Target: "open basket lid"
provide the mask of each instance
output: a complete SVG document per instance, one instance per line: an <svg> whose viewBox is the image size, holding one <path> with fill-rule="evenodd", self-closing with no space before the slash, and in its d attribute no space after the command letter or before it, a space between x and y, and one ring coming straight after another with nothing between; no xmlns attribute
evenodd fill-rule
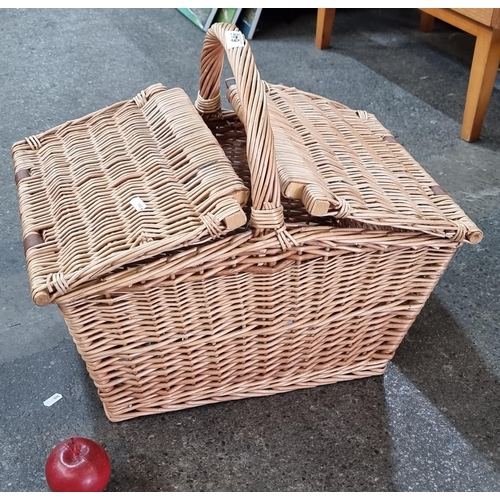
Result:
<svg viewBox="0 0 500 500"><path fill-rule="evenodd" d="M275 158L282 193L285 197L302 200L307 211L313 216L332 216L338 219L348 219L369 225L427 233L438 237L477 243L482 239L482 233L476 225L373 115L364 111L355 111L337 102L292 88L263 82L266 90L266 106L273 137ZM245 113L236 86L230 85L227 98L238 115L243 119Z"/></svg>
<svg viewBox="0 0 500 500"><path fill-rule="evenodd" d="M277 166L283 194L291 198L300 198L310 214L320 216L329 215L384 227L416 231L454 240L478 243L482 238L482 233L474 223L378 120L374 115L363 111L357 111L323 97L282 86L267 85L268 106L275 144Z"/></svg>
<svg viewBox="0 0 500 500"><path fill-rule="evenodd" d="M27 264L33 300L42 306L87 281L98 279L113 270L164 252L214 239L245 224L247 219L241 208L247 201L248 190L236 174L224 153L183 90L166 88L157 83L132 98L14 144L12 149Z"/></svg>

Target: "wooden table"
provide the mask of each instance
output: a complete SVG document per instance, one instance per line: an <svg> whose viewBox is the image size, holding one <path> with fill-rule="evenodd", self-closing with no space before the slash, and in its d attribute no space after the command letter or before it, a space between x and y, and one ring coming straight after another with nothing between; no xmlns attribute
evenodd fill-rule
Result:
<svg viewBox="0 0 500 500"><path fill-rule="evenodd" d="M471 142L476 141L479 137L494 85L500 61L500 8L460 9L447 8L427 9L421 9L420 28L424 33L432 30L435 17L477 37L473 56L462 124L461 137L465 140ZM316 32L316 47L320 49L329 48L336 9L318 9Z"/></svg>

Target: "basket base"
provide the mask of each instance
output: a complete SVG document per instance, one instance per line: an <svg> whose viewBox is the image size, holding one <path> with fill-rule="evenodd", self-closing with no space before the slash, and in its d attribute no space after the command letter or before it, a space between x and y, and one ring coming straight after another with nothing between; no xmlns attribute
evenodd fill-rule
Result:
<svg viewBox="0 0 500 500"><path fill-rule="evenodd" d="M183 402L175 402L172 397L161 401L152 397L150 405L144 399L139 404L135 403L127 404L114 404L106 401L105 396L99 393L107 418L114 423L142 416L181 410L204 405L255 397L262 397L304 389L308 389L340 382L382 375L386 370L389 359L343 367L333 370L318 371L308 378L303 375L284 379L264 380L258 382L250 381L246 384L236 384L219 390L215 389L210 393L198 391L198 396L193 389L191 398L185 393Z"/></svg>

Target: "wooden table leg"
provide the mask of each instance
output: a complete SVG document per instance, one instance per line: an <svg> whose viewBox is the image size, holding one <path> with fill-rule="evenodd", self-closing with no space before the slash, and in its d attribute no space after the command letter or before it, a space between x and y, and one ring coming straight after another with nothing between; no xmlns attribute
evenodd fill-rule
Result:
<svg viewBox="0 0 500 500"><path fill-rule="evenodd" d="M461 133L461 137L468 142L476 141L479 137L494 85L500 61L500 29L493 29L485 27L480 29L477 35L472 64Z"/></svg>
<svg viewBox="0 0 500 500"><path fill-rule="evenodd" d="M330 45L331 37L332 33L335 14L336 9L332 8L318 8L317 18L316 35L316 39L315 44L318 49L327 49Z"/></svg>
<svg viewBox="0 0 500 500"><path fill-rule="evenodd" d="M427 33L431 32L434 26L435 17L425 12L421 11L420 14L420 21L419 25L420 31Z"/></svg>

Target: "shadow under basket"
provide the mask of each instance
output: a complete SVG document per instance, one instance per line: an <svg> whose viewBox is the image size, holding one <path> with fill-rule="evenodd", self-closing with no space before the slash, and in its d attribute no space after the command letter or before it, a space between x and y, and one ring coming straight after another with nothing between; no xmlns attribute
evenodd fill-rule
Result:
<svg viewBox="0 0 500 500"><path fill-rule="evenodd" d="M372 115L311 94L261 81L247 42L235 26L219 23L207 32L201 59L200 94L194 107L182 90L153 85L134 98L14 144L13 153L28 271L33 299L38 305L57 303L97 390L108 419L115 421L223 401L267 395L382 374L461 243L478 243L483 233L394 138ZM220 78L225 52L236 79L227 92L233 111L220 109Z"/></svg>

